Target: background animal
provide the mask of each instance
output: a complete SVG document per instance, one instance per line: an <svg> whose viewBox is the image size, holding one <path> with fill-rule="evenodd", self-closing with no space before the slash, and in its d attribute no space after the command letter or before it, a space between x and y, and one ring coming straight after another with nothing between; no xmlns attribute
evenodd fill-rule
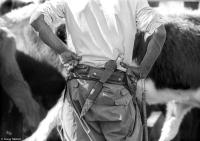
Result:
<svg viewBox="0 0 200 141"><path fill-rule="evenodd" d="M65 80L63 77L56 69L44 62L40 62L25 54L21 52L16 50L16 45L13 37L10 37L8 30L0 29L0 41L1 39L0 56L1 59L0 64L0 72L1 109L0 134L1 137L17 137L22 139L30 134L37 126L40 120L45 116L47 111L54 106L61 95L65 85ZM26 122L24 118L29 121ZM30 126L25 126L28 124Z"/></svg>
<svg viewBox="0 0 200 141"><path fill-rule="evenodd" d="M167 36L165 44L163 49L161 53L153 67L147 79L146 86L147 98L147 102L150 104L167 103L167 109L166 118L163 126L160 140L171 140L175 137L178 132L181 122L186 114L194 107L200 107L199 103L200 99L199 94L200 77L199 76L200 66L199 45L200 41L199 32L199 25L198 23L199 17L194 17L190 15L184 15L180 16L176 16L168 17L168 21L165 26L167 32ZM138 33L138 37L135 46L133 53L133 57L139 64L145 54L148 41L144 41L144 33ZM198 133L196 136L190 139L199 140ZM194 128L197 130L199 128Z"/></svg>
<svg viewBox="0 0 200 141"><path fill-rule="evenodd" d="M15 9L17 9L23 7L32 3L40 2L41 1L33 0L2 0L0 3L0 16L1 16ZM42 1L41 2L42 4Z"/></svg>

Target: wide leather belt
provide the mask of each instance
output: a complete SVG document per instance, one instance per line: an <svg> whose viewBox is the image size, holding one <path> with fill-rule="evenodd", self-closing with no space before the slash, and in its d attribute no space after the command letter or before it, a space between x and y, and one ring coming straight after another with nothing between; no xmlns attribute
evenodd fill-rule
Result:
<svg viewBox="0 0 200 141"><path fill-rule="evenodd" d="M75 78L80 79L93 80L97 80L97 81L101 79L101 75L102 76L104 72L105 74L104 68L98 68L82 64L78 64L80 65L76 66L73 71L74 75L72 78L72 79ZM126 82L126 76L125 72L124 72L120 70L115 70L106 82L107 83L115 84L119 84L124 85Z"/></svg>

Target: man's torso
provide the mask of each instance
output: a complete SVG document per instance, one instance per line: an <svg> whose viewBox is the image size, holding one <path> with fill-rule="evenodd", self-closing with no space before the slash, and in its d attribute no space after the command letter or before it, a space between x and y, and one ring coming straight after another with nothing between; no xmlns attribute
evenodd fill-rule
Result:
<svg viewBox="0 0 200 141"><path fill-rule="evenodd" d="M135 15L132 11L129 4L130 4L128 0L72 0L67 0L66 17L66 25L68 30L69 36L72 40L73 45L78 55L82 56L82 60L81 63L98 67L103 67L106 61L111 60L116 60L119 56L125 63L132 64L132 54L136 30L136 26Z"/></svg>

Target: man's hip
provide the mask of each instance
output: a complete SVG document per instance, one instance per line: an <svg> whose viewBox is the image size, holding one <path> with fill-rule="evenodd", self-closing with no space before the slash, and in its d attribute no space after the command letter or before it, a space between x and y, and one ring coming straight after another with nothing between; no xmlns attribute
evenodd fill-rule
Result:
<svg viewBox="0 0 200 141"><path fill-rule="evenodd" d="M97 141L112 140L126 140L133 139L138 141L142 139L142 126L141 122L140 113L135 100L126 86L126 81L125 73L120 71L115 71L108 80L107 83L104 83L103 86L94 103L84 116L83 118L87 123L92 132L97 137L96 139ZM102 70L94 68L88 68L83 67L76 70L74 70L74 79L73 77L67 82L68 88L68 93L72 102L78 105L79 111L81 111L90 92L93 88L95 84L98 79L98 75L102 73Z"/></svg>

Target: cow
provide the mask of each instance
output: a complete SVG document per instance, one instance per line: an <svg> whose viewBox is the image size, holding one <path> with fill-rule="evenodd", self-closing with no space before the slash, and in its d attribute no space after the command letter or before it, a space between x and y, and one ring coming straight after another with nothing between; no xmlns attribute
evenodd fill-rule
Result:
<svg viewBox="0 0 200 141"><path fill-rule="evenodd" d="M32 3L39 4L43 3L47 0L1 0L0 5L0 16L2 16L12 11L13 10L20 8L21 8L30 4L34 4Z"/></svg>
<svg viewBox="0 0 200 141"><path fill-rule="evenodd" d="M29 19L31 14L38 6L38 4L31 4L22 8L14 10L4 15L0 19L0 26L5 28L0 29L1 36L1 48L0 52L1 62L1 76L5 76L5 78L0 77L1 83L0 87L1 95L1 113L5 113L1 117L1 137L18 137L22 138L26 137L32 133L38 124L39 120L41 120L45 115L47 110L49 110L58 100L61 95L65 83L63 75L60 73L61 71L59 60L56 54L53 52L43 43L41 41L29 24ZM12 76L15 76L15 73L21 77L18 82L11 80L13 80ZM14 88L10 89L9 85L7 85L9 77L6 77L9 74L11 83ZM57 30L56 26L52 26L57 33L61 33L61 31ZM21 100L21 104L14 103L17 99ZM19 97L21 93L22 98L17 98L18 92L20 92ZM28 119L28 122L24 123L24 117ZM25 112L27 111L32 115L30 116ZM13 95L16 97L11 97L8 95ZM11 33L12 30L12 38L10 37ZM30 98L26 98L28 94ZM22 111L24 107L26 111ZM27 123L28 127L25 127ZM6 46L2 46L4 44ZM34 108L36 109L29 109Z"/></svg>
<svg viewBox="0 0 200 141"><path fill-rule="evenodd" d="M14 0L6 0L5 2L4 0L2 4L0 4L0 16L5 14L9 12L14 9L16 9L22 7L23 7L32 3L34 2L29 1L29 2Z"/></svg>
<svg viewBox="0 0 200 141"><path fill-rule="evenodd" d="M160 141L165 141L172 140L175 136L178 131L179 127L184 116L189 111L194 107L199 107L200 96L199 93L199 85L200 77L198 76L199 70L200 72L199 61L200 57L198 53L200 50L199 46L200 40L199 34L200 30L198 24L191 21L191 19L198 21L198 17L188 16L186 15L182 17L176 17L176 22L172 16L170 21L164 25L167 32L167 38L162 51L159 57L153 67L146 81L146 85L147 101L150 104L163 103L167 103L167 112L165 122L163 126ZM139 40L139 45L134 48L134 53L133 58L139 63L143 57L145 53L145 49L146 44L143 38L140 38L144 41ZM144 48L140 48L143 46Z"/></svg>
<svg viewBox="0 0 200 141"><path fill-rule="evenodd" d="M185 115L181 123L181 125L177 134L174 139L171 140L174 141L198 141L200 138L199 132L200 130L200 123L199 125L200 118L199 120L200 114L200 109L198 108L193 108L192 110ZM148 113L152 114L148 118L148 122L147 122L149 134L149 140L152 141L158 141L160 136L162 127L165 120L165 111L166 113L165 105L151 105L150 107L148 104L147 109ZM153 106L153 109L152 107Z"/></svg>
<svg viewBox="0 0 200 141"><path fill-rule="evenodd" d="M46 45L41 41L37 34L30 25L29 22L30 17L35 10L41 4L34 3L23 7L19 9L13 10L10 12L4 15L0 18L0 25L7 27L14 34L16 38L16 48L20 51L40 61L44 61L49 64L55 67L60 71L62 71L62 67L56 54ZM55 24L50 25L54 32L56 32L56 28L65 20L58 22Z"/></svg>
<svg viewBox="0 0 200 141"><path fill-rule="evenodd" d="M40 62L33 58L16 49L15 39L8 29L0 27L0 32L0 80L1 102L1 123L0 121L1 132L0 133L1 137L17 137L21 139L29 135L36 128L39 122L45 115L47 110L48 110L54 106L61 95L65 85L65 80L61 74L59 73L57 69L51 66L44 62ZM28 124L28 127L24 126ZM33 128L31 132L30 130Z"/></svg>
<svg viewBox="0 0 200 141"><path fill-rule="evenodd" d="M18 108L20 112L22 112L25 116L25 118L28 122L30 126L33 126L38 124L39 120L39 107L38 103L34 100L33 100L30 88L26 81L24 79L22 75L19 67L16 61L15 56L16 49L15 42L14 38L10 32L4 28L0 28L0 59L1 57L0 66L0 77L1 87L13 101Z"/></svg>

